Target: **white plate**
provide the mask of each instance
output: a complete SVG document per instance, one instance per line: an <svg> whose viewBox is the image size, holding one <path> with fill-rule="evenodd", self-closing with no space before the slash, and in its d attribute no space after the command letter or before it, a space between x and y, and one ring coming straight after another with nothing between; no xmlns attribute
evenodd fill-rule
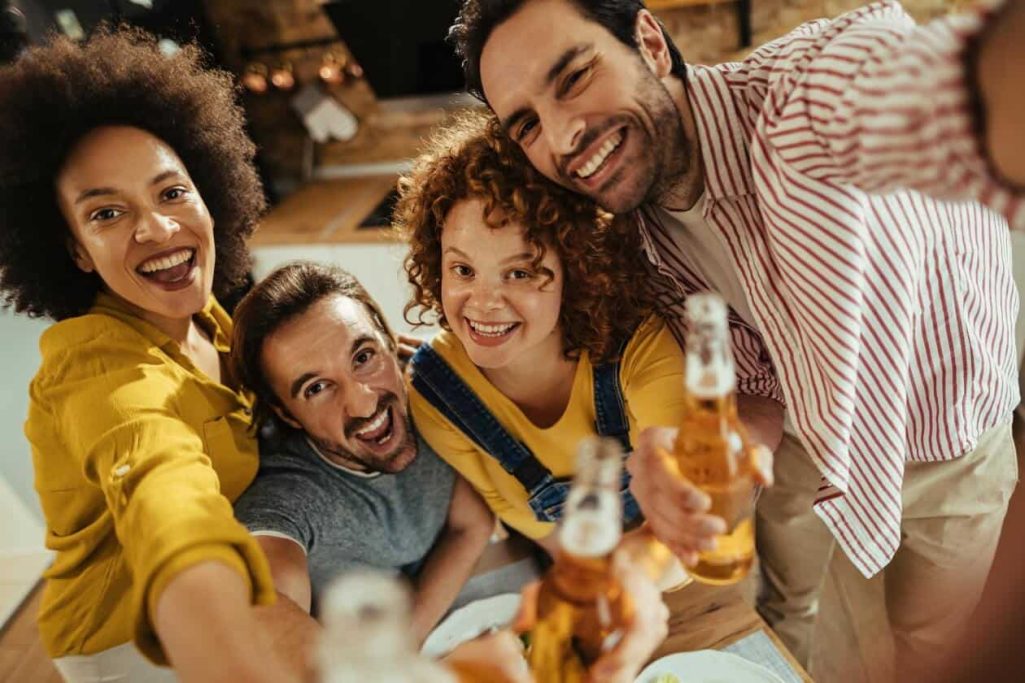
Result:
<svg viewBox="0 0 1025 683"><path fill-rule="evenodd" d="M660 674L673 674L679 679L679 683L782 683L781 679L772 672L741 657L730 653L713 650L701 650L669 655L649 664L635 680L635 683L654 683Z"/></svg>
<svg viewBox="0 0 1025 683"><path fill-rule="evenodd" d="M474 638L493 627L501 628L509 624L517 614L521 598L519 593L507 593L472 602L455 611L432 631L425 641L421 651L432 658L446 654L459 644Z"/></svg>

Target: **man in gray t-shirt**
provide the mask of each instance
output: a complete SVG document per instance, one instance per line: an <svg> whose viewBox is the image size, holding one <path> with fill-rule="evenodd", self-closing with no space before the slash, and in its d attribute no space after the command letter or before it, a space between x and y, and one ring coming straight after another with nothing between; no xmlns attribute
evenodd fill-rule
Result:
<svg viewBox="0 0 1025 683"><path fill-rule="evenodd" d="M356 471L329 459L303 432L293 431L260 439L260 471L252 485L235 503L235 515L254 535L285 539L299 545L306 557L312 592L312 613L317 614L318 598L331 580L344 571L360 567L401 572L414 581L446 523L456 475L420 438L417 442L418 455L408 467L395 474Z"/></svg>
<svg viewBox="0 0 1025 683"><path fill-rule="evenodd" d="M311 619L318 595L336 574L360 565L406 573L414 588L413 631L422 640L445 613L470 575L494 527L494 517L474 489L419 440L409 419L404 378L396 353L396 342L377 305L353 277L341 269L300 262L277 270L252 289L235 310L230 376L254 393L254 422L261 431L261 466L255 481L236 503L236 515L253 532L267 556L279 596L299 608L290 611L297 647L313 639Z"/></svg>

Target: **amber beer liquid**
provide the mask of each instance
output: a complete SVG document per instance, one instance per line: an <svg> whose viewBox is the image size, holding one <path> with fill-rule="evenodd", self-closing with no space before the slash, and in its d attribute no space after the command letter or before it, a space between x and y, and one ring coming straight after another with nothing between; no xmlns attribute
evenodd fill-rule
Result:
<svg viewBox="0 0 1025 683"><path fill-rule="evenodd" d="M611 442L589 438L581 444L576 473L564 510L558 533L560 549L555 561L542 580L537 607L537 622L531 634L528 661L535 680L539 683L574 683L585 680L587 669L605 651L617 643L632 612L632 603L612 571L612 555L621 538L622 510L618 491L622 464L620 451Z"/></svg>
<svg viewBox="0 0 1025 683"><path fill-rule="evenodd" d="M736 376L728 329L726 305L717 294L703 293L689 297L686 308L688 327L686 355L686 401L674 452L681 474L711 497L711 513L726 520L727 532L716 538L716 549L700 553L698 564L687 571L697 580L707 584L722 585L736 583L750 571L754 555L753 505L755 488L751 464L749 438L738 417L734 392Z"/></svg>

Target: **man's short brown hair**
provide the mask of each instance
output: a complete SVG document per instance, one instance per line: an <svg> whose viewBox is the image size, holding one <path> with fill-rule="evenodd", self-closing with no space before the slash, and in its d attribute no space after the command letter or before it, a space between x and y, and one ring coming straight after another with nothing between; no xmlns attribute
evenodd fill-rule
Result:
<svg viewBox="0 0 1025 683"><path fill-rule="evenodd" d="M343 296L357 301L363 305L376 329L380 331L391 350L395 350L395 338L379 306L355 277L341 268L309 262L296 262L277 269L259 283L242 299L234 313L234 325L229 366L232 377L240 385L254 393L254 426L258 428L273 416L273 407L282 405L264 375L262 364L262 350L267 338L289 322L302 315L318 302L330 296Z"/></svg>

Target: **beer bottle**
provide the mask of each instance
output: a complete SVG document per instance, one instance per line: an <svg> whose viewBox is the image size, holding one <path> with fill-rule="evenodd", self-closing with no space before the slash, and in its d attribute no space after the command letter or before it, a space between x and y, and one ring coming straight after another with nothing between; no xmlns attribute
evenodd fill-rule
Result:
<svg viewBox="0 0 1025 683"><path fill-rule="evenodd" d="M578 455L576 472L565 505L558 532L560 549L554 563L543 577L537 600L537 622L531 634L528 661L537 683L574 683L585 679L587 669L602 653L617 643L632 612L632 603L613 573L612 556L621 538L622 508L619 492L622 462L620 449L612 440L592 438L582 441Z"/></svg>
<svg viewBox="0 0 1025 683"><path fill-rule="evenodd" d="M370 681L385 683L456 683L456 677L435 662L422 656L416 651L411 630L411 600L408 589L395 578L367 571L359 571L342 576L329 587L321 604L322 619L324 628L317 653L319 683L363 683Z"/></svg>
<svg viewBox="0 0 1025 683"><path fill-rule="evenodd" d="M716 549L700 553L697 565L687 570L697 581L721 586L736 583L749 572L754 556L753 504L755 488L748 436L738 417L735 394L736 375L728 328L727 307L718 294L700 293L689 297L686 308L688 326L685 367L686 400L674 452L681 474L711 497L711 513L726 520L727 531L716 538Z"/></svg>

